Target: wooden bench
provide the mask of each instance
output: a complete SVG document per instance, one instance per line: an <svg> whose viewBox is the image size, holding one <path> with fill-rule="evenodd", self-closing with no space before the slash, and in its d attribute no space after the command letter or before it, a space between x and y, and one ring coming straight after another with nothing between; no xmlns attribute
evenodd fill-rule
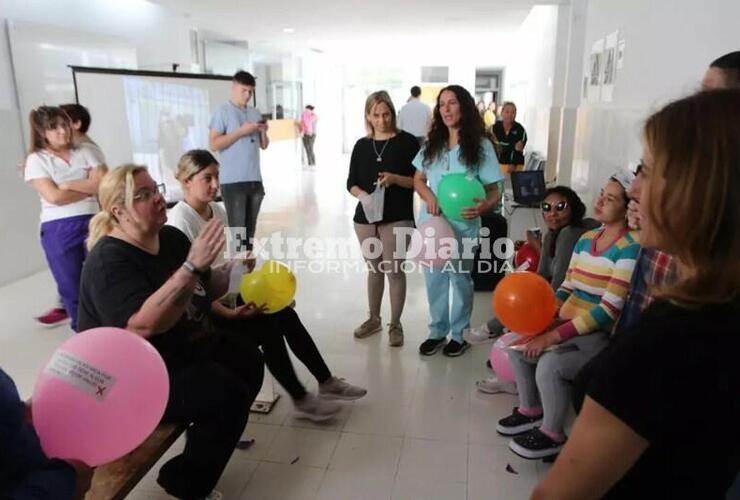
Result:
<svg viewBox="0 0 740 500"><path fill-rule="evenodd" d="M92 480L90 489L85 496L85 500L121 500L126 497L186 429L188 425L175 423L166 423L159 425L151 435L137 448L128 454L114 462L96 468ZM272 376L266 371L261 390L252 406L251 411L259 413L269 413L280 395L274 392Z"/></svg>
<svg viewBox="0 0 740 500"><path fill-rule="evenodd" d="M85 496L85 500L123 500L161 457L187 428L186 424L166 423L158 426L152 434L138 447L128 454L114 462L96 468L92 480L91 487Z"/></svg>

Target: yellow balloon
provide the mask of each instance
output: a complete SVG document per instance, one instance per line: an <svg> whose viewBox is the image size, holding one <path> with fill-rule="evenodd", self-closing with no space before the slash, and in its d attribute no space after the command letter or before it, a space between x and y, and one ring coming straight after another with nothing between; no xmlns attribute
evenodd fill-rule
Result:
<svg viewBox="0 0 740 500"><path fill-rule="evenodd" d="M245 305L251 302L259 306L269 303L269 291L262 279L262 275L257 272L251 272L253 273L243 274L240 286L240 292Z"/></svg>
<svg viewBox="0 0 740 500"><path fill-rule="evenodd" d="M270 291L270 297L271 301L268 305L268 312L276 312L283 309L292 303L297 287L297 282L295 276L286 265L276 261L266 261L260 270L261 278L266 284Z"/></svg>
<svg viewBox="0 0 740 500"><path fill-rule="evenodd" d="M295 276L286 265L276 261L268 261L257 271L246 274L242 277L240 288L241 296L245 303L252 302L258 306L267 305L266 314L275 313L287 307L292 301L296 292L297 284Z"/></svg>

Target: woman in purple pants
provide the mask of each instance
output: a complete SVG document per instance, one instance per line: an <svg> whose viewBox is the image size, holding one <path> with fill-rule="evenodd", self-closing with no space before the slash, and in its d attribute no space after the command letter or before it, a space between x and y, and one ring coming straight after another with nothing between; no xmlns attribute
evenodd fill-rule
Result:
<svg viewBox="0 0 740 500"><path fill-rule="evenodd" d="M81 269L86 254L85 241L88 235L88 224L90 219L99 209L96 197L99 181L105 171L105 166L85 149L78 149L73 146L70 119L59 107L42 106L32 111L29 116L30 128L30 150L25 163L24 178L39 194L41 202L41 220L40 231L41 243L65 309L71 320L71 328L76 331L77 324L77 310Z"/></svg>

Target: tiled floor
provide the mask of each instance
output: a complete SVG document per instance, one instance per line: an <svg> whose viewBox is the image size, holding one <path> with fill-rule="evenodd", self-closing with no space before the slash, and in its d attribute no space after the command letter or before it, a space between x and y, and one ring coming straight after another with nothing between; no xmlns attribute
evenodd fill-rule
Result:
<svg viewBox="0 0 740 500"><path fill-rule="evenodd" d="M404 321L406 344L403 348L389 348L385 332L360 342L353 339L351 330L366 318L364 275L355 271L346 274L298 272L297 310L335 374L369 389L366 398L347 404L337 419L322 426L292 418L290 400L284 394L270 415L252 415L243 437L256 439L249 451L236 450L218 486L226 500L391 499L460 499L513 500L526 498L547 467L542 463L521 460L506 449L506 440L495 433L495 420L509 413L516 399L508 395L485 396L474 391L475 380L488 374L484 364L489 346L475 347L459 358L420 357L416 349L426 335L426 300L422 275L410 275ZM344 188L346 173L343 159L323 161L313 170L302 169L293 158L293 151L276 149L264 157L263 168L267 193L257 233L266 236L277 230L291 236L354 237L351 220L355 204ZM0 289L0 365L16 380L24 397L30 395L36 374L55 347L71 334L66 327L49 330L40 329L30 318L52 305L55 293L50 274L44 272ZM129 497L144 500L169 498L155 483L157 465ZM472 323L477 324L486 319L490 310L490 294L477 293ZM296 369L311 391L317 387L304 367L296 362ZM163 458L171 457L182 445L182 439ZM387 300L382 315L387 323L389 313ZM515 472L507 472L507 463Z"/></svg>

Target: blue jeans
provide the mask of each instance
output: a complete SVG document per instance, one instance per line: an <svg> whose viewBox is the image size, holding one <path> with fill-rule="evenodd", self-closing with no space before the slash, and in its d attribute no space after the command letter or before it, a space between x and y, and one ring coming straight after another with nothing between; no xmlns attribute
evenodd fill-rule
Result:
<svg viewBox="0 0 740 500"><path fill-rule="evenodd" d="M452 340L463 343L463 330L469 328L473 305L474 291L474 286L471 274L474 259L471 257L451 260L446 268L440 269L434 269L424 268L424 273L430 312L429 339L443 339L450 333ZM452 300L450 305L450 288L452 292ZM450 265L455 269L449 269Z"/></svg>

